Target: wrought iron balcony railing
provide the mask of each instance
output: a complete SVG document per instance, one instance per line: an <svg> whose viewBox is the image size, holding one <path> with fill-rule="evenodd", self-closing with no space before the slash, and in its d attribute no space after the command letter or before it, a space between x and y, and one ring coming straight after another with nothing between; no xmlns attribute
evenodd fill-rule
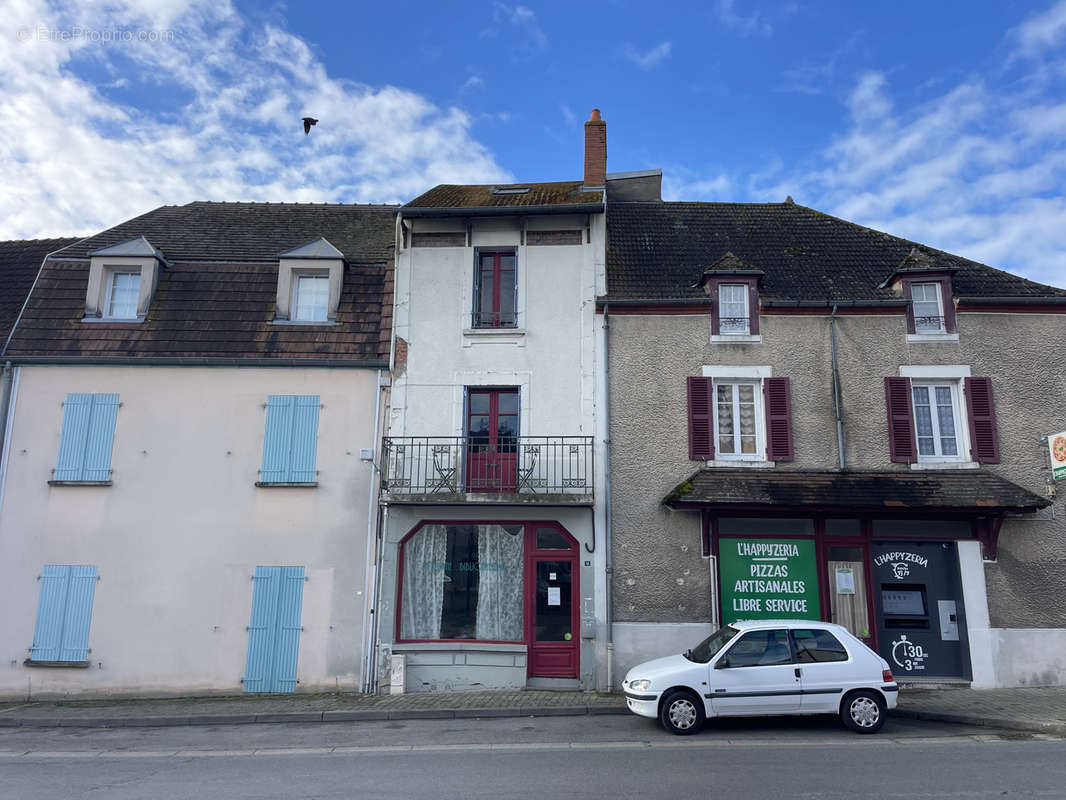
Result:
<svg viewBox="0 0 1066 800"><path fill-rule="evenodd" d="M932 333L943 332L945 329L945 318L942 316L914 316L915 331L919 333Z"/></svg>
<svg viewBox="0 0 1066 800"><path fill-rule="evenodd" d="M590 502L594 493L593 438L578 436L497 436L478 435L463 437L388 437L383 440L380 465L382 497L392 502L441 502L458 498L473 501L494 499L577 503Z"/></svg>

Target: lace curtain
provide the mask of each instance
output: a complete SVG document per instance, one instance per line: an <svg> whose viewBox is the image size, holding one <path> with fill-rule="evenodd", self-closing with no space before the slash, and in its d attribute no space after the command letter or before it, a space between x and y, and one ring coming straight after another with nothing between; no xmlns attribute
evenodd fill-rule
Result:
<svg viewBox="0 0 1066 800"><path fill-rule="evenodd" d="M401 633L404 639L439 639L441 634L441 624L447 553L447 528L442 525L426 525L404 544L404 559Z"/></svg>
<svg viewBox="0 0 1066 800"><path fill-rule="evenodd" d="M863 637L869 636L869 621L867 611L867 601L863 562L841 561L827 561L831 585L830 599L833 622L843 626L856 636ZM849 595L836 593L835 577L837 568L853 569L854 581L854 594Z"/></svg>
<svg viewBox="0 0 1066 800"><path fill-rule="evenodd" d="M478 527L479 582L476 621L476 636L477 640L519 641L523 639L523 539L521 529L513 534L497 524Z"/></svg>

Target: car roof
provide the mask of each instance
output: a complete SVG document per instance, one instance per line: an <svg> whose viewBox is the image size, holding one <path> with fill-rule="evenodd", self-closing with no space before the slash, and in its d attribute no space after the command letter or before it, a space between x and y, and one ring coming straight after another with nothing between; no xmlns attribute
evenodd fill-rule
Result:
<svg viewBox="0 0 1066 800"><path fill-rule="evenodd" d="M745 620L728 623L729 626L741 631L772 628L802 629L815 628L846 632L846 628L837 624L816 620L778 619L768 619L766 620Z"/></svg>

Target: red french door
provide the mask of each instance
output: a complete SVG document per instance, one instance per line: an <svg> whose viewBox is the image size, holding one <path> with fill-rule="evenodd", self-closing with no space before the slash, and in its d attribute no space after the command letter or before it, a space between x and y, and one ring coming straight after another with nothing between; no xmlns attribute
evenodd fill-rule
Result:
<svg viewBox="0 0 1066 800"><path fill-rule="evenodd" d="M527 536L526 584L526 610L527 672L530 677L579 678L579 646L578 613L579 581L576 543L558 527L543 525L532 526Z"/></svg>
<svg viewBox="0 0 1066 800"><path fill-rule="evenodd" d="M468 393L467 443L467 492L514 492L517 487L517 462L519 395L517 389L470 389Z"/></svg>

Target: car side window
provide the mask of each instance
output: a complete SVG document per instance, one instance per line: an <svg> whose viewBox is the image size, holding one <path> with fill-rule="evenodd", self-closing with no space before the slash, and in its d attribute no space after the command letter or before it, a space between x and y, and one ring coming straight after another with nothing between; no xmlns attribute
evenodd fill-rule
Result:
<svg viewBox="0 0 1066 800"><path fill-rule="evenodd" d="M799 629L791 631L792 642L797 662L804 663L836 662L848 660L848 654L844 646L830 631L822 629Z"/></svg>
<svg viewBox="0 0 1066 800"><path fill-rule="evenodd" d="M750 631L742 635L725 655L729 668L791 664L792 658L785 630Z"/></svg>

